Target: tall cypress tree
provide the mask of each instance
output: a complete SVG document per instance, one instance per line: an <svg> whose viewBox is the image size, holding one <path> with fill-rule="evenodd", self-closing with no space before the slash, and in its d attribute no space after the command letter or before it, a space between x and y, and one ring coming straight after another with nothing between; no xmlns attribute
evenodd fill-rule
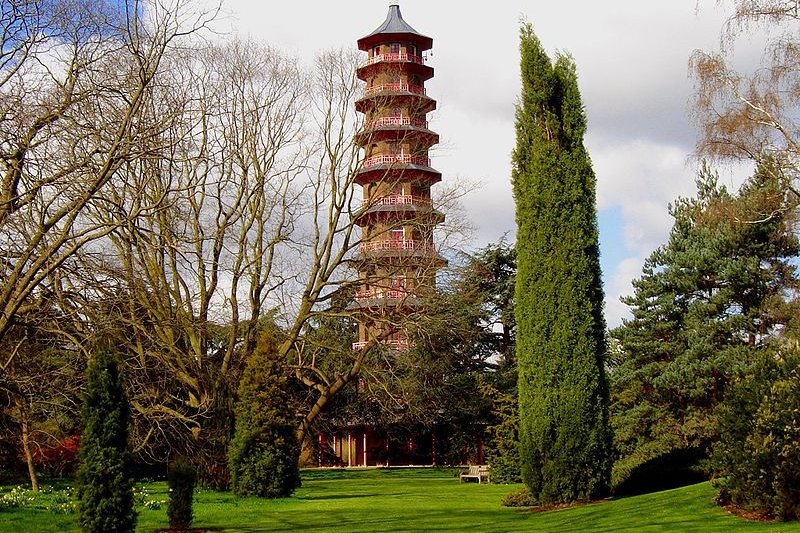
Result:
<svg viewBox="0 0 800 533"><path fill-rule="evenodd" d="M133 482L128 441L130 410L123 387L117 354L106 348L99 350L90 361L87 371L86 391L82 411L82 428L79 453L80 464L77 474L77 504L78 518L82 531L89 533L121 532L134 532L136 520L133 498Z"/></svg>
<svg viewBox="0 0 800 533"><path fill-rule="evenodd" d="M512 180L516 204L518 269L516 283L517 352L519 369L520 449L523 478L534 496L544 504L592 499L607 491L611 464L611 441L608 420L608 388L604 370L606 343L595 202L595 177L583 142L586 120L577 84L575 65L570 56L560 55L552 62L528 23L521 27L521 65L522 91L516 114L517 145L513 153Z"/></svg>

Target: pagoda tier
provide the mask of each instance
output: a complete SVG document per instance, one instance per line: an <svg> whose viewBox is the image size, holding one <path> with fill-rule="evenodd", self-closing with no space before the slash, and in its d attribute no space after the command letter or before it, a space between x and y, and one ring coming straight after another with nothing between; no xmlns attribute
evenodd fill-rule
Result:
<svg viewBox="0 0 800 533"><path fill-rule="evenodd" d="M354 258L354 262L363 264L379 262L386 265L393 264L399 266L405 265L414 266L432 266L441 267L446 265L446 261L438 253L436 249L431 243L414 240L394 241L386 239L363 243L359 250L359 254Z"/></svg>
<svg viewBox="0 0 800 533"><path fill-rule="evenodd" d="M381 163L373 161L369 167L362 167L355 177L355 182L362 187L371 183L387 183L404 182L425 184L429 186L441 181L441 173L429 166L428 158L414 160L409 157L405 158L384 159Z"/></svg>
<svg viewBox="0 0 800 533"><path fill-rule="evenodd" d="M444 214L434 208L430 199L422 197L415 197L411 195L387 195L364 202L363 209L356 217L356 223L361 226L371 225L390 217L395 220L411 221L422 220L426 223L435 224L442 223L445 219Z"/></svg>
<svg viewBox="0 0 800 533"><path fill-rule="evenodd" d="M384 83L380 82L367 86L364 96L355 102L356 110L363 113L369 113L384 108L389 108L397 106L415 111L423 114L436 110L436 101L426 95L424 87L417 84L391 80Z"/></svg>
<svg viewBox="0 0 800 533"><path fill-rule="evenodd" d="M384 51L379 49L375 51L374 55L371 55L364 64L357 69L356 74L359 79L366 81L373 79L377 75L386 72L402 70L411 74L421 81L427 81L433 77L433 68L424 64L424 59L420 56L399 52L393 53Z"/></svg>
<svg viewBox="0 0 800 533"><path fill-rule="evenodd" d="M427 121L413 118L398 116L383 116L375 119L364 125L363 129L355 136L355 140L361 147L373 142L401 141L412 136L420 143L429 147L439 143L439 135L428 129Z"/></svg>
<svg viewBox="0 0 800 533"><path fill-rule="evenodd" d="M394 313L401 312L408 312L421 307L424 305L424 301L415 295L404 291L399 291L391 289L384 290L378 288L372 289L362 290L356 293L355 302L348 307L349 310L359 309L385 313L390 312Z"/></svg>

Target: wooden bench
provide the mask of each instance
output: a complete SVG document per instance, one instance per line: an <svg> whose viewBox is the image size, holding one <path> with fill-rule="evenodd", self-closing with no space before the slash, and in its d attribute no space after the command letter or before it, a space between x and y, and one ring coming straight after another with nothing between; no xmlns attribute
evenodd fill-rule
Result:
<svg viewBox="0 0 800 533"><path fill-rule="evenodd" d="M468 467L468 472L460 474L460 482L475 480L479 485L482 481L485 482L489 482L489 477L490 467L485 465L473 465Z"/></svg>

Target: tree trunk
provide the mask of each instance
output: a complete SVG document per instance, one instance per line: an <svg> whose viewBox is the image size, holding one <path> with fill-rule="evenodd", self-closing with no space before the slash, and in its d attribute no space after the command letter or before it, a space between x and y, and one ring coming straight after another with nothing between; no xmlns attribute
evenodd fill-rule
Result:
<svg viewBox="0 0 800 533"><path fill-rule="evenodd" d="M346 375L337 377L337 379L321 393L312 407L303 419L298 429L297 436L299 444L302 445L308 433L317 417L321 414L332 396L333 396L353 379L357 375L360 368L361 358L358 358L352 370Z"/></svg>
<svg viewBox="0 0 800 533"><path fill-rule="evenodd" d="M39 485L33 460L33 457L30 446L30 438L28 412L24 405L21 403L17 405L20 414L21 432L21 439L23 451L27 465L30 478L32 491L37 492L39 491Z"/></svg>

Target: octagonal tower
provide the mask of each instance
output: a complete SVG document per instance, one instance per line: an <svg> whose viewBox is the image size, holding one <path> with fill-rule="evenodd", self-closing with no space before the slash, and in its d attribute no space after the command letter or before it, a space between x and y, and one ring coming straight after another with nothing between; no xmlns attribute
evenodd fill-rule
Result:
<svg viewBox="0 0 800 533"><path fill-rule="evenodd" d="M355 181L363 188L363 207L355 219L362 232L362 242L357 264L361 283L354 305L363 310L367 319L359 329L359 337L353 349L362 349L373 339L378 339L387 347L397 350L409 349L408 334L397 317L418 310L423 296L434 288L437 269L445 264L434 245L434 227L444 221L444 215L433 207L430 187L441 180L441 173L430 166L429 149L439 141L439 136L428 128L427 114L436 108L436 102L426 94L425 82L433 77L433 68L427 65L423 53L432 48L432 39L419 33L403 20L399 5L392 4L384 22L373 32L357 41L359 49L368 53L366 60L357 70L358 77L366 83L363 96L356 102L356 110L364 114L364 126L356 137L357 144L364 149L364 161Z"/></svg>

